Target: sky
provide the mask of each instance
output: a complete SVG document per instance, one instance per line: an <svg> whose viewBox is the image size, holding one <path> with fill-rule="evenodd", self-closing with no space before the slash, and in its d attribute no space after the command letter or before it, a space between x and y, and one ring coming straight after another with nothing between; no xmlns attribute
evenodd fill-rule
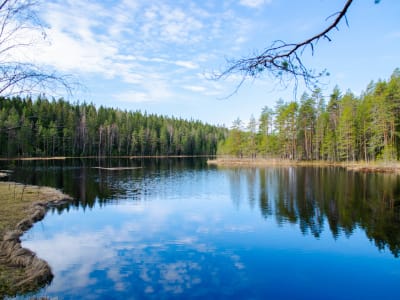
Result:
<svg viewBox="0 0 400 300"><path fill-rule="evenodd" d="M232 94L240 82L240 77L236 75L218 81L212 80L212 74L225 70L228 59L240 58L254 54L268 47L274 41L299 42L323 30L332 20L332 15L343 7L345 0L309 0L305 1L285 0L105 0L101 1L61 0L48 0L40 4L38 14L46 26L47 40L36 45L29 59L73 77L81 85L70 95L65 95L66 100L93 103L98 107L103 106L197 120L230 127L235 119L239 118L246 123L253 114L257 119L264 106L274 107L278 100L290 101L294 99L293 86L283 87L267 73L258 79L246 81L236 93ZM327 98L336 84L343 91L350 89L358 96L371 80L388 79L395 68L400 66L400 0L382 0L378 5L372 0L360 0L352 4L347 15L348 26L344 20L329 36L332 41L320 40L313 55L306 49L303 58L308 67L318 70L328 69L330 76L324 79L323 93ZM300 86L297 93L298 100L305 89Z"/></svg>

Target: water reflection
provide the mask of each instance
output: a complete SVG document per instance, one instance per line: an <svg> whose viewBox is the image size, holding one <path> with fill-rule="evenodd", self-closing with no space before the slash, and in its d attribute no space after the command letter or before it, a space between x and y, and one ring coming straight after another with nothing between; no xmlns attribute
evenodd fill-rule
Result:
<svg viewBox="0 0 400 300"><path fill-rule="evenodd" d="M176 177L181 171L189 170L193 171L204 169L206 158L138 158L134 159L126 158L115 158L101 159L94 158L90 159L78 159L31 161L0 161L0 168L13 170L13 174L7 180L36 185L55 187L72 196L76 201L70 205L57 208L59 212L73 208L81 207L91 209L97 203L101 206L110 202L120 201L126 199L131 199L133 195L139 195L141 199L152 193L154 180L170 176ZM112 171L104 169L98 169L99 166L106 168L140 168L134 169L118 170Z"/></svg>
<svg viewBox="0 0 400 300"><path fill-rule="evenodd" d="M298 224L300 231L304 234L310 233L317 239L324 230L324 220L327 219L330 231L335 238L342 234L350 236L356 227L362 228L379 249L389 248L396 258L400 253L400 176L393 174L381 174L350 172L340 168L328 168L286 167L285 168L243 169L224 169L230 181L230 197L234 205L239 209L241 205L248 205L252 208L259 207L263 218L274 218L279 226L288 223ZM74 204L53 209L60 213L81 207L85 209L94 207L96 203L101 207L110 202L113 203L130 199L140 201L152 198L155 193L162 198L174 192L173 187L180 182L183 172L195 172L204 170L206 159L156 159L77 159L45 161L26 161L2 162L1 168L14 169L14 174L8 179L24 183L56 187L73 196L75 200ZM141 167L141 169L110 171L92 168L97 166L108 167ZM159 184L167 179L172 186Z"/></svg>
<svg viewBox="0 0 400 300"><path fill-rule="evenodd" d="M71 211L61 217L55 214L47 216L41 228L35 227L25 239L24 245L35 250L41 257L45 257L52 267L55 274L54 282L41 294L52 296L60 295L65 299L89 298L104 299L167 298L171 297L184 299L196 297L229 297L240 292L246 282L243 272L245 268L239 253L231 247L227 247L219 241L227 232L245 234L248 230L227 221L223 207L229 208L230 199L223 195L215 193L221 188L225 190L226 182L223 177L214 177L219 172L206 170L195 172L189 168L173 175L168 172L158 172L146 179L147 191L142 199L136 195L131 199L110 204L105 208L98 203L89 211Z"/></svg>
<svg viewBox="0 0 400 300"><path fill-rule="evenodd" d="M400 179L397 175L356 173L337 168L303 168L221 169L206 166L203 160L122 160L111 161L83 160L59 162L20 162L11 179L28 183L62 187L65 192L76 197L76 203L53 211L24 236L24 245L34 250L52 266L55 276L50 286L39 292L38 296L58 297L62 299L175 299L210 298L227 299L233 297L243 299L322 299L397 299L397 284L400 279L400 260L394 259L399 255L400 235L399 209ZM100 164L106 167L143 167L139 169L113 172L91 168Z"/></svg>
<svg viewBox="0 0 400 300"><path fill-rule="evenodd" d="M286 168L247 169L233 169L225 170L230 180L230 191L232 200L236 206L240 206L242 201L246 199L251 207L257 202L263 218L275 218L277 223L281 225L288 222L298 225L302 234L312 234L315 238L319 238L324 229L326 217L330 231L335 238L342 234L350 236L356 228L362 228L369 239L373 240L376 246L381 250L388 247L394 256L398 257L400 253L400 176L393 174L381 174L350 172L340 168L324 168L288 167Z"/></svg>

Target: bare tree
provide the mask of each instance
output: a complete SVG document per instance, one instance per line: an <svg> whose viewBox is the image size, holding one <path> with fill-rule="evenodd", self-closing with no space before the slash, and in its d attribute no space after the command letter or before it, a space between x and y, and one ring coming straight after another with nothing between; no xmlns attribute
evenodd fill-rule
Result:
<svg viewBox="0 0 400 300"><path fill-rule="evenodd" d="M215 75L215 79L220 79L227 76L238 73L243 77L235 91L236 92L247 78L256 78L266 71L281 82L285 87L288 82L294 82L296 91L300 79L302 79L307 87L313 89L318 85L319 81L322 76L329 75L326 71L317 72L305 66L301 58L304 52L308 47L311 51L311 54L314 55L315 45L322 39L331 41L329 35L333 29L339 30L338 25L344 18L347 24L346 14L354 0L347 0L341 10L330 16L326 19L333 19L333 21L321 32L301 42L295 43L288 43L281 40L274 41L270 47L266 49L260 54L256 54L250 57L239 59L228 60L228 66L226 70L220 73ZM380 0L374 0L377 4Z"/></svg>
<svg viewBox="0 0 400 300"><path fill-rule="evenodd" d="M38 4L35 0L0 0L0 95L7 96L24 93L41 93L47 90L55 90L61 87L70 92L70 86L68 83L68 77L59 75L56 71L37 65L32 62L27 62L15 53L21 54L32 49L38 41L38 37L43 40L46 38L45 28L36 14L35 9Z"/></svg>

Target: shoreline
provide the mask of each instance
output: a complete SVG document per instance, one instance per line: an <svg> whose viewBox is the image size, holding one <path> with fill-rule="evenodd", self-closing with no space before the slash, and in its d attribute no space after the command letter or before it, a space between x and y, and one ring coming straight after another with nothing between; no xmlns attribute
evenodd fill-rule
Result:
<svg viewBox="0 0 400 300"><path fill-rule="evenodd" d="M4 191L9 191L9 196L14 193L14 200L9 199L7 200L18 204L18 208L12 207L9 212L3 212L2 221L0 232L0 286L0 296L15 296L19 294L34 291L51 282L53 275L51 268L46 261L38 257L33 251L22 247L20 237L27 231L37 222L43 219L50 208L68 203L74 199L53 188L27 185L11 182L0 182L0 188ZM13 210L19 213L17 217L10 215ZM2 204L8 210L9 203Z"/></svg>
<svg viewBox="0 0 400 300"><path fill-rule="evenodd" d="M216 157L214 155L203 154L205 155L147 155L140 156L142 155L116 156L65 156L43 157L9 157L11 158L4 157L0 157L0 161L37 161L57 160L78 159L143 159L154 158L158 159L173 158L201 158Z"/></svg>
<svg viewBox="0 0 400 300"><path fill-rule="evenodd" d="M393 162L389 163L381 162L340 162L318 161L304 161L288 160L255 158L257 159L245 158L240 159L236 158L218 158L216 159L207 161L207 165L212 165L224 167L343 167L350 171L365 172L394 173L400 173L400 162Z"/></svg>

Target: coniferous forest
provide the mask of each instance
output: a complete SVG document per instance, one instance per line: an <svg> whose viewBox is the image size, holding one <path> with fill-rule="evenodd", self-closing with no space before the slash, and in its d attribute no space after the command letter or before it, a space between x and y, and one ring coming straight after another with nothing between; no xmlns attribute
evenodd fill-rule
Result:
<svg viewBox="0 0 400 300"><path fill-rule="evenodd" d="M376 82L371 82L359 97L355 96L351 91L343 92L336 86L329 97L324 97L320 89L316 89L310 94L304 93L298 101L285 102L280 99L274 108L265 107L258 120L252 116L245 128L241 119L235 120L226 140L220 142L218 153L224 155L233 155L239 157L260 157L302 160L353 161L373 161L378 160L391 161L400 159L400 69L396 69L388 80L380 80Z"/></svg>
<svg viewBox="0 0 400 300"><path fill-rule="evenodd" d="M49 100L42 97L35 99L14 97L14 98L0 98L0 156L5 157L50 156L137 156L168 155L215 155L218 142L223 139L227 132L226 128L205 124L199 121L192 121L143 113L139 111L131 112L101 107L97 108L92 104L71 104L63 100Z"/></svg>
<svg viewBox="0 0 400 300"><path fill-rule="evenodd" d="M63 100L49 100L40 96L34 100L28 97L0 98L0 156L5 157L50 156L141 156L164 155L230 155L238 157L256 157L303 160L352 161L373 161L378 160L391 161L400 159L400 69L396 69L388 80L382 80L371 82L360 96L354 95L351 91L343 92L336 86L327 98L319 88L309 94L305 92L298 101L286 102L280 99L274 108L264 107L258 120L252 116L246 125L239 119L235 120L230 130L223 127L205 124L199 121L191 121L170 117L159 116L140 112L101 107L97 108L92 104L72 104Z"/></svg>

